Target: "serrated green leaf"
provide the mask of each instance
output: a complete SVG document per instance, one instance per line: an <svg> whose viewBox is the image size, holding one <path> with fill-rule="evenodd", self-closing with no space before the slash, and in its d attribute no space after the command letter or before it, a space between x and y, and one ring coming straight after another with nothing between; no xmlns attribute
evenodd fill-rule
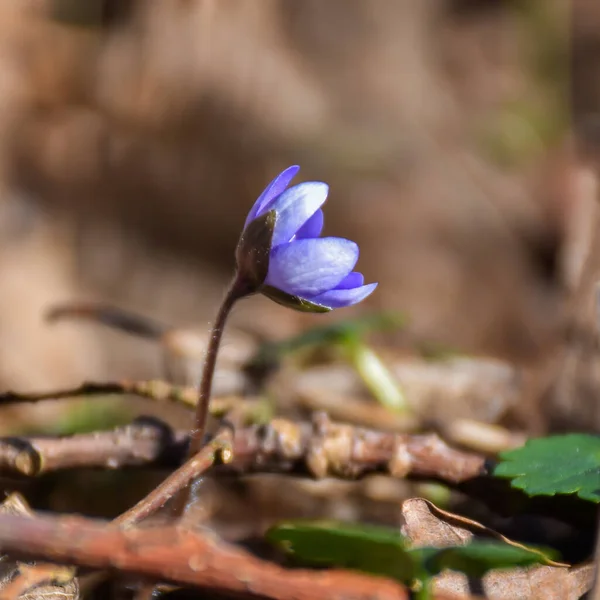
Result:
<svg viewBox="0 0 600 600"><path fill-rule="evenodd" d="M570 434L529 440L523 447L505 452L500 455L502 462L495 469L494 476L512 479L511 486L521 489L530 496L543 495L551 496L557 494L577 494L581 499L596 503L600 502L600 436L577 434Z"/></svg>

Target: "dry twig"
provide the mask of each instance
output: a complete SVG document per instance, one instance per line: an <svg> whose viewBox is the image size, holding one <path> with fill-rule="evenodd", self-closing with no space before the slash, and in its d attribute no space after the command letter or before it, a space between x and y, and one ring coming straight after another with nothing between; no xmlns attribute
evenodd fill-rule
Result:
<svg viewBox="0 0 600 600"><path fill-rule="evenodd" d="M186 487L214 464L218 454L224 463L230 461L232 457L230 445L231 430L225 429L220 432L194 456L172 474L135 505L117 518L112 522L123 528L132 527L156 512L170 499L178 492Z"/></svg>
<svg viewBox="0 0 600 600"><path fill-rule="evenodd" d="M482 589L489 600L577 600L590 589L593 581L595 567L591 563L572 567L567 565L545 560L545 564L507 569L492 569L476 584ZM402 511L405 523L402 529L403 533L410 539L414 547L433 546L441 548L466 544L478 537L497 539L512 545L521 546L521 544L512 541L474 521L442 510L422 498L412 498L403 503ZM444 572L435 578L434 590L458 594L457 600L468 598L475 582L464 574L456 572Z"/></svg>
<svg viewBox="0 0 600 600"><path fill-rule="evenodd" d="M373 472L384 472L396 477L416 476L434 478L457 484L485 474L485 462L483 457L451 448L435 434L411 435L377 431L332 422L323 414L317 414L312 423L275 419L265 425L256 425L235 429L232 441L233 458L222 470L235 473L269 472L290 473L318 478L329 476L351 479ZM38 475L42 473L79 467L119 468L125 466L180 464L184 458L188 436L188 431L174 431L156 419L140 419L132 424L115 430L57 438L44 437L0 438L0 475Z"/></svg>
<svg viewBox="0 0 600 600"><path fill-rule="evenodd" d="M197 401L197 389L192 386L183 386L171 384L162 380L134 381L123 380L110 382L85 382L80 386L39 393L21 393L9 391L0 394L0 405L5 405L25 403L34 403L47 400L53 400L89 396L102 396L131 394L161 402L178 402L195 408ZM211 413L219 415L224 413L240 404L240 398L216 398L211 401Z"/></svg>
<svg viewBox="0 0 600 600"><path fill-rule="evenodd" d="M117 569L121 572L144 576L156 581L167 581L253 597L277 600L331 600L337 598L347 600L403 600L409 598L405 588L394 581L350 572L335 570L326 571L290 570L257 558L219 540L211 532L194 530L175 526L124 530L106 523L77 517L45 517L30 518L0 515L0 550L23 559L39 559L99 569Z"/></svg>
<svg viewBox="0 0 600 600"><path fill-rule="evenodd" d="M0 558L1 565L0 572L0 598L27 600L45 599L50 600L57 598L64 600L77 600L79 596L79 583L74 568L37 561L33 564L13 561L3 554ZM34 518L33 513L23 498L18 494L11 494L0 505L0 514L14 515L27 518Z"/></svg>

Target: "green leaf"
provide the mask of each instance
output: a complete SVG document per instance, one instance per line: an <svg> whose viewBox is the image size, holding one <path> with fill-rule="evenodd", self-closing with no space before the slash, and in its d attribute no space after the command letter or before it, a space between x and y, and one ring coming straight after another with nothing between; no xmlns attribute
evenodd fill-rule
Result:
<svg viewBox="0 0 600 600"><path fill-rule="evenodd" d="M473 577L480 577L491 569L533 565L544 562L544 555L538 551L520 546L514 546L498 541L473 541L469 545L444 548L425 548L408 549L408 540L396 530L377 526L321 521L292 521L277 525L267 532L267 540L277 545L302 563L319 566L332 566L357 570L393 578L410 585L416 580L423 582L447 569L461 571Z"/></svg>
<svg viewBox="0 0 600 600"><path fill-rule="evenodd" d="M596 503L600 502L600 436L577 434L570 434L529 440L523 447L500 454L502 461L495 469L494 476L512 479L511 486L521 489L530 496L564 494L577 494L581 499Z"/></svg>
<svg viewBox="0 0 600 600"><path fill-rule="evenodd" d="M418 573L413 557L407 549L406 539L396 530L376 526L341 523L326 521L292 521L280 524L270 529L266 535L267 540L277 545L290 554L298 561L306 564L347 568L390 577L406 582L411 582Z"/></svg>
<svg viewBox="0 0 600 600"><path fill-rule="evenodd" d="M432 577L447 569L462 572L472 577L481 578L488 570L516 567L522 567L542 563L542 557L539 553L521 546L514 546L497 541L475 540L467 545L450 547L441 549L431 548L416 549L410 552L419 554L424 568Z"/></svg>

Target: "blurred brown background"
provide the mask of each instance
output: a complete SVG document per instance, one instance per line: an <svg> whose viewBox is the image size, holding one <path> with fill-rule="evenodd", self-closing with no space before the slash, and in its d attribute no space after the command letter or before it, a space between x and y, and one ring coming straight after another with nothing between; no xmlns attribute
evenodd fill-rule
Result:
<svg viewBox="0 0 600 600"><path fill-rule="evenodd" d="M146 0L33 0L0 3L0 386L35 389L92 379L160 376L159 358L153 346L79 323L48 327L41 316L51 303L73 299L97 299L134 309L169 323L207 328L232 269L233 250L248 208L272 176L291 163L302 165L301 178L326 180L332 188L326 211L326 233L355 239L361 246L360 270L381 285L365 305L323 318L300 316L260 298L245 301L233 319L262 329L267 335L282 336L310 323L343 317L370 308L398 309L411 316L411 334L469 352L496 354L517 361L534 361L548 348L561 326L564 296L577 279L584 253L580 247L594 179L584 163L573 160L573 119L587 131L600 95L594 60L600 14L595 2L556 0L501 1L483 0L260 0L173 0L165 3ZM593 127L586 148L588 158L594 145Z"/></svg>

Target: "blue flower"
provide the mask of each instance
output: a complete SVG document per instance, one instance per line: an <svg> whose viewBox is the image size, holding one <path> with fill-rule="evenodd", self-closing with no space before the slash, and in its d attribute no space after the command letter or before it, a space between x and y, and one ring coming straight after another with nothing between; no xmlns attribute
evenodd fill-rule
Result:
<svg viewBox="0 0 600 600"><path fill-rule="evenodd" d="M358 244L344 238L320 237L324 222L322 207L328 196L328 186L321 182L308 182L288 187L299 170L299 166L292 166L280 173L264 190L248 214L237 253L238 271L251 273L257 291L284 305L300 310L322 312L355 304L372 294L378 283L364 284L363 274L353 271L359 256Z"/></svg>

